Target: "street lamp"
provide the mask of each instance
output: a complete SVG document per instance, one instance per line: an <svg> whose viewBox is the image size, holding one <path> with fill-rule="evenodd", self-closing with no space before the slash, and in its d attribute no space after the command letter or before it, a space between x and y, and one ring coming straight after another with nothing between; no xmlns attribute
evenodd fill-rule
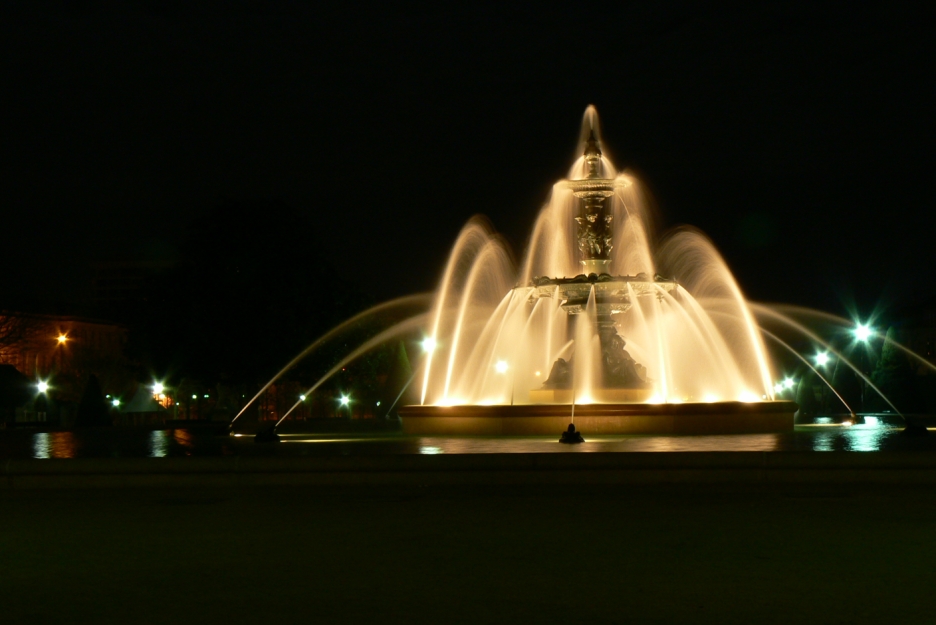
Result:
<svg viewBox="0 0 936 625"><path fill-rule="evenodd" d="M429 353L433 352L437 345L436 340L432 337L427 337L422 340L421 345L424 351L425 352Z"/></svg>
<svg viewBox="0 0 936 625"><path fill-rule="evenodd" d="M48 391L49 385L46 381L40 380L37 384L38 391L41 393L45 393Z"/></svg>
<svg viewBox="0 0 936 625"><path fill-rule="evenodd" d="M829 361L829 356L827 352L821 352L816 354L815 359L817 366L822 366L826 365Z"/></svg>
<svg viewBox="0 0 936 625"><path fill-rule="evenodd" d="M856 328L853 330L854 338L860 342L865 343L870 339L873 334L872 329L866 324L858 324Z"/></svg>

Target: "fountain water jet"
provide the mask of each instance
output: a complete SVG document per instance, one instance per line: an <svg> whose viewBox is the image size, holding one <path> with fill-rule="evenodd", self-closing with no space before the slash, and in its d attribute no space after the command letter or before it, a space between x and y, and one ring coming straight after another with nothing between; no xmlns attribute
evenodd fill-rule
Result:
<svg viewBox="0 0 936 625"><path fill-rule="evenodd" d="M757 432L791 430L795 403L773 400L772 377L760 331L729 269L708 239L693 230L678 231L653 248L650 221L638 179L618 173L603 152L596 110L590 106L583 117L579 154L567 178L555 184L550 198L538 217L521 268L513 268L506 246L480 222L473 220L463 230L447 264L433 309L429 335L436 347L423 363L421 405L401 408L404 430L411 433L554 433L561 430L574 413L580 426L594 432Z"/></svg>

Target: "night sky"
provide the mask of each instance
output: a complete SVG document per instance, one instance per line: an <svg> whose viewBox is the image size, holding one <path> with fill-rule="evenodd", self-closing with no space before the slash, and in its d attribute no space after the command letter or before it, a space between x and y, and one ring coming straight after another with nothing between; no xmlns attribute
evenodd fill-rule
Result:
<svg viewBox="0 0 936 625"><path fill-rule="evenodd" d="M601 116L606 152L619 168L635 170L657 199L663 229L690 223L710 235L751 299L800 303L841 313L854 304L866 312L880 302L893 306L936 296L936 215L933 208L934 17L899 3L781 4L773 8L652 2L578 3L576 11L560 13L541 8L403 8L399 3L247 2L27 2L0 2L0 153L2 157L2 285L7 298L29 296L76 302L87 293L88 262L100 258L171 259L194 219L227 201L283 200L308 218L308 241L380 299L435 288L448 250L465 220L484 213L520 255L539 209L573 160L582 112L592 102ZM277 239L256 241L276 256Z"/></svg>

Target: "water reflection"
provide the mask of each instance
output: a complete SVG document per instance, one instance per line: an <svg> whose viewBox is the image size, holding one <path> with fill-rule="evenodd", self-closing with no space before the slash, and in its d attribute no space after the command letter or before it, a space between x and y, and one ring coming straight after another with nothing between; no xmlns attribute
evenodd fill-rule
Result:
<svg viewBox="0 0 936 625"><path fill-rule="evenodd" d="M50 435L47 433L37 433L33 439L33 457L40 459L48 459L50 456L51 443L50 445Z"/></svg>
<svg viewBox="0 0 936 625"><path fill-rule="evenodd" d="M558 436L500 437L493 436L411 437L399 434L354 435L340 432L332 435L284 434L283 445L256 445L250 436L237 438L219 434L214 430L178 429L153 431L133 428L78 430L74 432L42 432L0 431L0 458L83 458L254 455L340 455L557 453L759 451L765 452L806 451L871 452L880 450L929 449L936 451L936 436L914 438L901 436L903 425L872 417L865 417L865 424L849 426L833 423L796 426L794 431L778 434L722 435L592 435L584 432L585 443L578 445L561 445Z"/></svg>
<svg viewBox="0 0 936 625"><path fill-rule="evenodd" d="M173 439L168 431L158 430L153 430L150 435L150 457L165 457L169 449L170 441Z"/></svg>
<svg viewBox="0 0 936 625"><path fill-rule="evenodd" d="M858 452L879 451L890 436L900 431L900 428L891 427L879 424L876 418L866 418L865 425L835 425L815 427L815 432L812 437L812 450L824 452L829 451L853 451Z"/></svg>
<svg viewBox="0 0 936 625"><path fill-rule="evenodd" d="M41 459L56 458L75 458L78 446L77 440L73 432L54 432L48 433L44 432L34 434L32 442L32 457Z"/></svg>

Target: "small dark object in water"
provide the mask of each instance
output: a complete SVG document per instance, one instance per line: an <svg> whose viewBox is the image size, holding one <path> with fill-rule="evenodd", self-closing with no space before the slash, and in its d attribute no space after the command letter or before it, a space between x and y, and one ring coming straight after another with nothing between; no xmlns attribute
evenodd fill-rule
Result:
<svg viewBox="0 0 936 625"><path fill-rule="evenodd" d="M280 442L280 436L275 431L276 427L275 425L259 431L255 437L255 442L259 443L268 442Z"/></svg>
<svg viewBox="0 0 936 625"><path fill-rule="evenodd" d="M927 436L929 433L926 427L922 425L918 424L908 424L901 432L902 436L915 437Z"/></svg>
<svg viewBox="0 0 936 625"><path fill-rule="evenodd" d="M585 442L581 434L575 428L574 424L570 423L567 430L563 432L559 442L567 444L576 444Z"/></svg>

